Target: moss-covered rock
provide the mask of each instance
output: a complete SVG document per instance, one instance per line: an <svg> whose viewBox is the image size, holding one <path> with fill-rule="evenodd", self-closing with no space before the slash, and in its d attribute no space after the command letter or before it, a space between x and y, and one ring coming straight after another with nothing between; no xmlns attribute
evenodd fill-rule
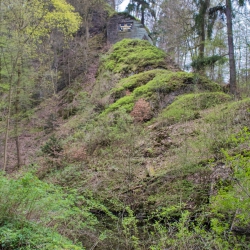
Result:
<svg viewBox="0 0 250 250"><path fill-rule="evenodd" d="M146 84L150 81L154 79L157 76L155 75L166 74L167 72L169 72L163 69L153 69L155 70L151 70L147 71L137 74L131 76L127 78L124 78L118 82L118 84L111 90L111 94L113 98L117 99L122 97L125 96L127 91L131 92L136 88L142 86Z"/></svg>
<svg viewBox="0 0 250 250"><path fill-rule="evenodd" d="M200 117L199 111L202 110L215 106L215 105L230 101L231 97L228 95L221 92L205 92L203 93L195 93L182 95L178 97L175 101L164 110L163 111L160 117L162 119L169 124L175 123L180 121L189 120L195 119Z"/></svg>
<svg viewBox="0 0 250 250"><path fill-rule="evenodd" d="M145 69L164 68L166 69L167 67L166 55L164 51L150 44L148 41L136 39L124 39L114 45L107 56L102 60L102 64L100 70L110 71L114 73L118 73L127 74L132 72L137 73L145 71Z"/></svg>
<svg viewBox="0 0 250 250"><path fill-rule="evenodd" d="M134 106L134 104L138 99L142 98L147 101L149 101L153 109L157 114L159 106L164 107L173 101L176 95L196 91L218 91L222 89L218 84L208 80L208 79L202 77L198 77L194 74L185 72L172 72L165 70L152 70L150 71L131 76L122 80L118 83L116 88L111 91L113 96L115 100L120 97L122 97L109 106L103 113L106 114L115 110L120 109L126 110L127 112L131 112ZM127 89L129 92L125 93Z"/></svg>

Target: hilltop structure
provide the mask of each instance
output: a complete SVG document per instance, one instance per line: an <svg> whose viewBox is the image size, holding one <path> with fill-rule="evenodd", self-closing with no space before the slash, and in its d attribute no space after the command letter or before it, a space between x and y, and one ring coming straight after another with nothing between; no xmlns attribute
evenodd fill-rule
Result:
<svg viewBox="0 0 250 250"><path fill-rule="evenodd" d="M153 44L152 40L144 26L137 20L132 16L126 13L117 13L110 18L107 25L107 42L113 44L117 43L117 42L126 38L147 40L152 44Z"/></svg>

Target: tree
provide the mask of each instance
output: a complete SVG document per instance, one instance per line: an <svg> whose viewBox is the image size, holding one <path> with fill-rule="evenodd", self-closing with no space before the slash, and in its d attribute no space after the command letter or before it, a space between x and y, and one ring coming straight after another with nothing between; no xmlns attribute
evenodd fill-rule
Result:
<svg viewBox="0 0 250 250"><path fill-rule="evenodd" d="M193 0L168 0L162 2L159 8L159 18L154 26L152 34L158 46L165 50L172 58L181 68L185 68L186 60L191 52L191 57L193 57L193 48L195 43L195 39L193 27L194 6Z"/></svg>
<svg viewBox="0 0 250 250"><path fill-rule="evenodd" d="M232 15L232 5L231 0L226 0L226 5L225 12L227 20L227 27L228 43L229 57L230 75L230 93L234 95L237 95L236 82L236 69L235 60L234 49L233 34Z"/></svg>
<svg viewBox="0 0 250 250"><path fill-rule="evenodd" d="M36 54L36 48L42 41L42 39L50 34L52 30L57 29L61 31L65 36L69 36L73 33L77 31L81 20L78 14L73 12L75 11L71 5L67 4L65 0L46 0L48 1L35 0L31 2L28 0L17 1L13 0L1 0L1 13L3 17L1 24L1 34L1 75L4 76L4 82L0 82L1 85L7 85L8 95L8 109L6 121L4 151L4 157L3 170L5 171L7 163L7 152L10 123L10 119L13 113L14 114L15 122L15 133L17 153L17 165L20 166L21 164L20 148L18 136L18 114L20 111L20 100L21 86L26 75L33 70L24 70L24 65L31 69L32 69L32 58L34 58ZM14 93L16 97L12 97Z"/></svg>
<svg viewBox="0 0 250 250"><path fill-rule="evenodd" d="M210 0L199 0L201 1L194 0L195 4L198 8L198 14L195 15L195 28L199 36L199 53L198 58L202 59L203 58L204 58L205 49L206 31L206 15L210 5Z"/></svg>
<svg viewBox="0 0 250 250"><path fill-rule="evenodd" d="M236 75L236 68L235 59L234 48L233 27L232 21L233 19L233 14L232 1L230 0L226 0L226 2L224 6L223 5L219 5L209 9L209 16L213 23L216 18L217 18L218 14L223 15L223 13L226 17L227 21L227 28L228 48L229 57L230 77L229 83L230 87L230 93L235 96L237 96L237 92ZM245 5L247 1L243 0L239 0L237 4L241 7Z"/></svg>
<svg viewBox="0 0 250 250"><path fill-rule="evenodd" d="M131 0L127 7L127 11L131 13L131 12L135 12L136 14L136 16L140 16L141 17L141 21L142 25L145 25L145 16L147 12L150 16L155 17L155 12L153 8L152 9L152 4L154 4L154 0Z"/></svg>

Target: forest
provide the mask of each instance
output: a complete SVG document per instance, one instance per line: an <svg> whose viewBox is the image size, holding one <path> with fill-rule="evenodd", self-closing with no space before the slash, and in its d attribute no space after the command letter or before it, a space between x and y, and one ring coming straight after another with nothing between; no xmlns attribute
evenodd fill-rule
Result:
<svg viewBox="0 0 250 250"><path fill-rule="evenodd" d="M0 0L0 250L163 250L233 250L250 249L250 35L250 2L241 0L128 0L68 0ZM129 29L121 30L117 26L117 32L132 32L134 19L146 31L151 40L126 38L114 43L107 38L108 24L118 15L131 19ZM126 8L120 12L125 3Z"/></svg>

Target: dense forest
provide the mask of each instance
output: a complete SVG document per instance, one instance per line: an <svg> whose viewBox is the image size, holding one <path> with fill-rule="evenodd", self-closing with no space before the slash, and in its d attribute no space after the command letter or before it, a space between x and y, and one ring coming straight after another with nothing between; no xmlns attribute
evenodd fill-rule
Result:
<svg viewBox="0 0 250 250"><path fill-rule="evenodd" d="M147 32L153 43L142 39L124 39L112 44L107 38L108 21L118 13L123 0L0 0L0 250L27 250L32 249L57 250L151 250L250 249L250 69L249 64L250 36L249 1L219 0L130 0L125 11L118 14L137 21Z"/></svg>

